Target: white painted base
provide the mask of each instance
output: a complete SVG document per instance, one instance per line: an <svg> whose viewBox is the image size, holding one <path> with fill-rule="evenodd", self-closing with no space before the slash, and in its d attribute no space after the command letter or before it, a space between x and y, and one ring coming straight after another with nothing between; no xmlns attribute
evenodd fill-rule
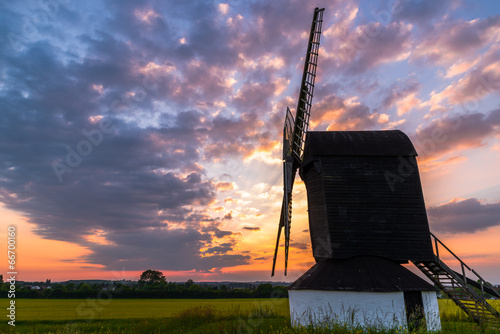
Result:
<svg viewBox="0 0 500 334"><path fill-rule="evenodd" d="M403 292L355 292L333 291L303 290L289 290L290 313L292 325L313 325L318 326L325 322L332 321L350 326L357 326L389 329L394 328L407 328L406 312ZM423 292L423 299L428 331L435 331L441 329L437 300L435 292Z"/></svg>
<svg viewBox="0 0 500 334"><path fill-rule="evenodd" d="M422 299L424 307L424 311L426 322L428 332L429 331L441 331L441 324L440 320L439 309L436 292L432 291L422 291Z"/></svg>
<svg viewBox="0 0 500 334"><path fill-rule="evenodd" d="M291 319L293 325L318 325L323 322L333 321L347 325L383 328L396 328L402 326L406 326L406 316L403 292L355 292L333 291L297 290L289 290L289 298Z"/></svg>

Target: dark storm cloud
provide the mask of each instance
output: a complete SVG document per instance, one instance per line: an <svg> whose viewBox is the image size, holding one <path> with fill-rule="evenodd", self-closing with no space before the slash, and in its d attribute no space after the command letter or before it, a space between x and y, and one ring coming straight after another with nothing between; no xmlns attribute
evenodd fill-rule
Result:
<svg viewBox="0 0 500 334"><path fill-rule="evenodd" d="M461 201L455 201L442 205L429 208L427 211L432 229L438 232L451 234L458 233L473 233L477 231L485 230L491 227L500 225L500 203L487 204L483 204L475 198L471 198Z"/></svg>

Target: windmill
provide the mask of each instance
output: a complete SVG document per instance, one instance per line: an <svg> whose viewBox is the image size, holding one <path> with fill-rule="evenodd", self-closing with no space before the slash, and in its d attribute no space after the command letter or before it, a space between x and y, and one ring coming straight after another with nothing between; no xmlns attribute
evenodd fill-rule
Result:
<svg viewBox="0 0 500 334"><path fill-rule="evenodd" d="M297 170L305 184L307 192L309 227L315 265L289 286L289 301L292 322L298 324L320 324L329 319L369 326L375 325L389 328L401 326L412 328L423 324L429 330L437 330L441 327L435 287L401 265L411 262L478 324L489 324L500 327L500 315L486 300L486 295L500 296L490 285L430 232L414 146L406 134L400 131L308 131L324 9L315 8L313 17L295 119L287 107L283 137L284 193L272 270L274 276L281 231L285 233L285 276L287 272L293 185ZM442 261L444 250L456 258L462 273L454 271Z"/></svg>

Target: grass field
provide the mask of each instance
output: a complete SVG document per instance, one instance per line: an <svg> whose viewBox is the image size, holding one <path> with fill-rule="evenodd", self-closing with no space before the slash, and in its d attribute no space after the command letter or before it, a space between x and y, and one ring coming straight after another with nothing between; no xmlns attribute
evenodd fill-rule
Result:
<svg viewBox="0 0 500 334"><path fill-rule="evenodd" d="M292 328L289 323L288 299L214 299L210 300L162 299L67 300L43 300L17 299L16 304L16 328L8 327L6 319L0 326L0 333L91 333L95 334L114 333L258 333L396 333L397 331L362 330L358 328L348 328L332 324L331 328L320 330L309 328ZM464 313L449 300L439 300L443 329L442 333L477 333L480 329L466 317ZM8 299L0 299L0 308L7 307ZM493 301L494 306L500 310L500 301ZM482 333L498 333L498 330L487 330Z"/></svg>
<svg viewBox="0 0 500 334"><path fill-rule="evenodd" d="M66 320L92 320L101 319L158 318L171 317L183 310L190 309L195 307L212 305L218 311L226 312L238 309L244 312L261 307L271 307L280 315L289 315L288 302L287 298L265 299L257 299L118 299L108 300L88 299L16 299L16 320L23 321ZM7 305L8 301L0 299L0 305Z"/></svg>

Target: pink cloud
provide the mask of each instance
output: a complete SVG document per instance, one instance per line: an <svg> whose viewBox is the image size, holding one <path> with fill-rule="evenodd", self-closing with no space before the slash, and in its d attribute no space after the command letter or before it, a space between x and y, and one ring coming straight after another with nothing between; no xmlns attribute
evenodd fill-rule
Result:
<svg viewBox="0 0 500 334"><path fill-rule="evenodd" d="M407 113L408 112L413 108L418 106L421 102L421 100L420 99L416 97L415 93L411 93L411 94L396 102L397 110L398 115L400 116Z"/></svg>
<svg viewBox="0 0 500 334"><path fill-rule="evenodd" d="M422 59L435 64L444 65L450 65L466 57L472 56L482 48L491 43L497 42L500 35L500 16L494 16L489 18L466 21L459 20L455 21L447 20L435 26L433 31L425 35L421 42L411 54L411 59L414 60Z"/></svg>
<svg viewBox="0 0 500 334"><path fill-rule="evenodd" d="M315 104L314 111L314 117L311 121L311 125L313 129L321 129L325 128L329 131L356 130L363 130L376 127L378 123L385 123L385 118L388 122L387 114L374 112L371 108L360 102L357 97L352 97L344 99L334 94L332 94Z"/></svg>
<svg viewBox="0 0 500 334"><path fill-rule="evenodd" d="M386 26L378 22L370 22L370 23L347 29L343 29L331 34L337 38L331 38L324 47L324 56L322 62L327 68L332 67L340 68L351 74L359 74L378 66L387 63L399 61L406 59L410 56L412 42L411 35L412 26L399 22L393 22Z"/></svg>
<svg viewBox="0 0 500 334"><path fill-rule="evenodd" d="M459 79L454 81L439 93L433 92L429 100L423 103L422 106L429 106L431 111L440 109L450 105L462 105L469 110L474 110L478 108L479 101L484 97L492 93L500 93L500 45L494 45L480 58L475 61L475 66L467 72Z"/></svg>

